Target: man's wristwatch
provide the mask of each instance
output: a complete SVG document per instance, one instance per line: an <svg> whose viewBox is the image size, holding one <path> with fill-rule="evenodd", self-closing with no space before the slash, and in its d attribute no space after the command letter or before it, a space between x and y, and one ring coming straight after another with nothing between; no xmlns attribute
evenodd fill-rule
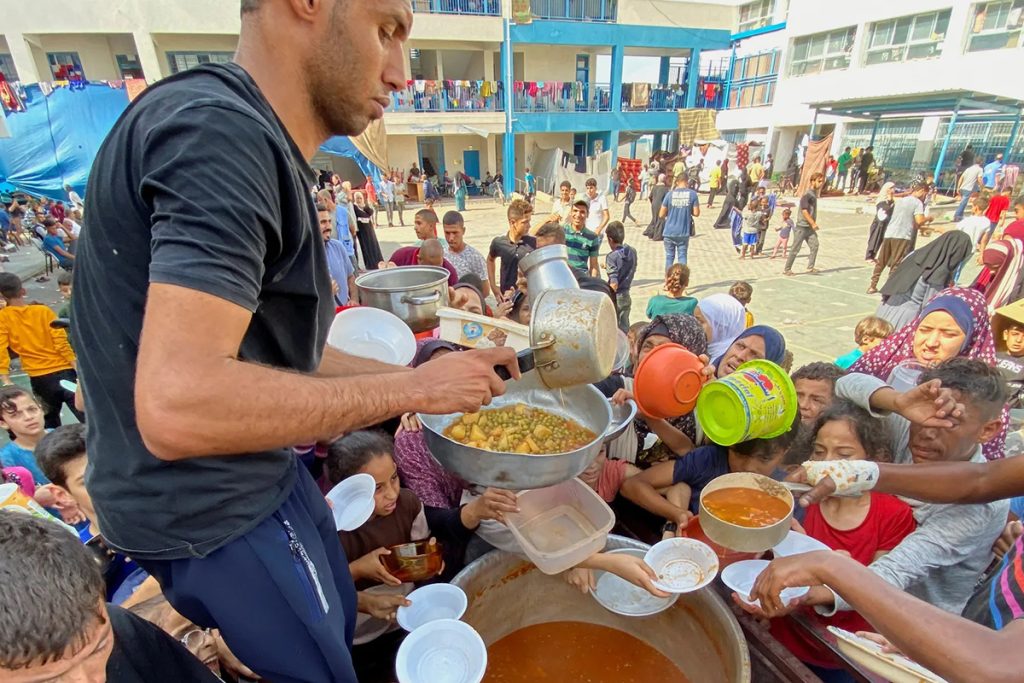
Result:
<svg viewBox="0 0 1024 683"><path fill-rule="evenodd" d="M664 524L662 528L662 533L670 532L675 533L678 529L678 523L669 521Z"/></svg>

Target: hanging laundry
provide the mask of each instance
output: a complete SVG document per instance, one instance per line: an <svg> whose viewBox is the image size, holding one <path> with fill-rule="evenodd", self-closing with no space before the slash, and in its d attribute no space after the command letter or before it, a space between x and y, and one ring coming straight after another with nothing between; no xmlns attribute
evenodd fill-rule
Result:
<svg viewBox="0 0 1024 683"><path fill-rule="evenodd" d="M650 96L650 84L644 83L634 83L632 94L630 101L630 106L634 108L639 108L643 109L648 107Z"/></svg>
<svg viewBox="0 0 1024 683"><path fill-rule="evenodd" d="M16 91L6 80L0 73L0 102L6 112L20 112L25 110L25 105L19 97Z"/></svg>

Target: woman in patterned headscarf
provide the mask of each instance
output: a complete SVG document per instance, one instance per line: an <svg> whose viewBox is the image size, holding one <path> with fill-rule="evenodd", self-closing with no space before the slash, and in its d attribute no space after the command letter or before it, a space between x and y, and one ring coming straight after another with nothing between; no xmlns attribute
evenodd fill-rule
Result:
<svg viewBox="0 0 1024 683"><path fill-rule="evenodd" d="M989 365L995 366L995 350L986 302L982 294L974 290L954 287L943 290L923 308L919 316L865 354L850 367L850 372L869 374L888 382L894 368L904 361L913 360L932 367L952 357L963 357L982 361ZM1002 432L983 446L984 455L989 459L1002 458L1008 423L1008 410L1004 408Z"/></svg>

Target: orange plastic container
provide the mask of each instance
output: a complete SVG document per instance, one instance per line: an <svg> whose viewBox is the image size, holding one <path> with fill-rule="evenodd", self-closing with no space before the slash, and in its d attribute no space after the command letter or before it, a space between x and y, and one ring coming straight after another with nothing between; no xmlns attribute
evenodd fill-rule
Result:
<svg viewBox="0 0 1024 683"><path fill-rule="evenodd" d="M643 414L660 419L666 419L681 416L693 410L704 383L703 364L697 356L681 345L670 343L657 346L640 362L634 374L633 394L639 410Z"/></svg>

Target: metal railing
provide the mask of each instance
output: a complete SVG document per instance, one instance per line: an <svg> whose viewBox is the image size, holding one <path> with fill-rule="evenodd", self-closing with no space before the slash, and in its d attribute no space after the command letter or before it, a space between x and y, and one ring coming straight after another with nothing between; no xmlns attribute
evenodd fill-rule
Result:
<svg viewBox="0 0 1024 683"><path fill-rule="evenodd" d="M467 15L488 16L501 16L501 5L500 0L412 0L412 10L417 13L433 13Z"/></svg>
<svg viewBox="0 0 1024 683"><path fill-rule="evenodd" d="M590 112L611 111L611 84L598 84L578 82L558 82L554 81L536 82L517 81L514 85L513 107L515 112L536 113Z"/></svg>
<svg viewBox="0 0 1024 683"><path fill-rule="evenodd" d="M469 81L472 85L461 85L462 81L416 81L390 96L392 103L387 112L499 112L504 110L503 92L497 82L488 82L488 88L482 87L483 81Z"/></svg>
<svg viewBox="0 0 1024 683"><path fill-rule="evenodd" d="M621 110L626 111L672 111L685 108L686 104L686 86L643 83L624 83L622 89L622 95Z"/></svg>
<svg viewBox="0 0 1024 683"><path fill-rule="evenodd" d="M534 16L541 19L600 22L615 22L617 18L617 8L618 0L531 0L531 11Z"/></svg>

